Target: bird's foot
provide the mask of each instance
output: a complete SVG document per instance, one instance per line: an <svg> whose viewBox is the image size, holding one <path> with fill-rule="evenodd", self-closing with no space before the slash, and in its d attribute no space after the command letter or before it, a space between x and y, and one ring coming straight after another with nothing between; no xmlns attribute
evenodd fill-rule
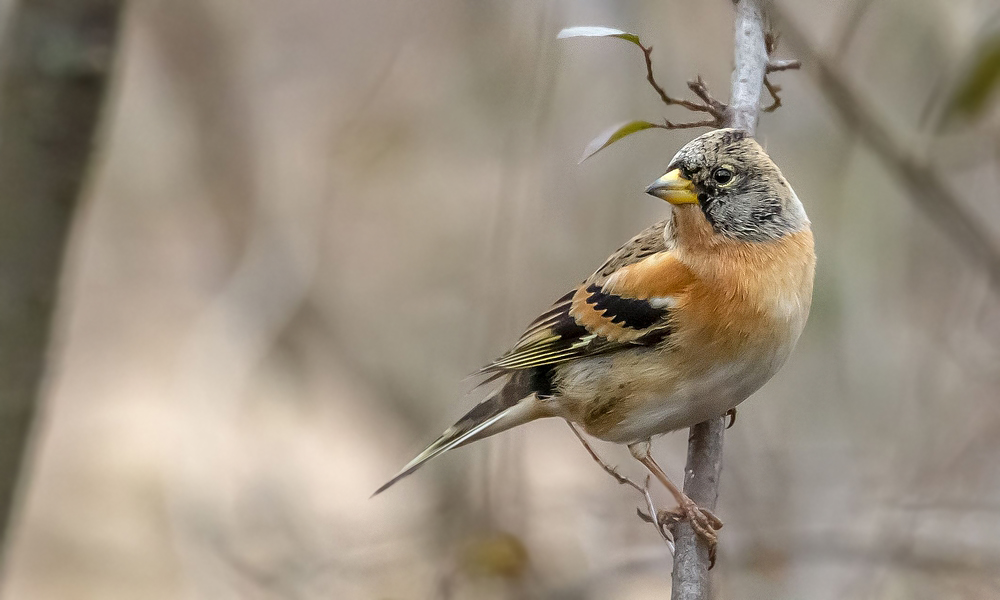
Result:
<svg viewBox="0 0 1000 600"><path fill-rule="evenodd" d="M723 522L709 509L700 507L692 500L685 498L678 507L670 510L661 510L657 516L658 525L662 528L670 529L677 523L684 521L689 522L692 528L705 542L709 549L710 569L715 563L718 536L715 532L723 527Z"/></svg>
<svg viewBox="0 0 1000 600"><path fill-rule="evenodd" d="M690 523L695 532L707 542L713 544L718 540L715 531L722 528L723 522L709 509L700 507L689 499L672 510L661 510L658 516L660 524L667 527L681 521L686 521Z"/></svg>
<svg viewBox="0 0 1000 600"><path fill-rule="evenodd" d="M736 422L737 412L737 408L732 408L724 415L730 418L729 422L726 429L732 428Z"/></svg>

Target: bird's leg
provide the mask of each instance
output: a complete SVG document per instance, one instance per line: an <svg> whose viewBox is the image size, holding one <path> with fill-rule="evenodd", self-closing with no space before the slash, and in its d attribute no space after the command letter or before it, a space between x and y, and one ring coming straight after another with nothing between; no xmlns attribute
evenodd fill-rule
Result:
<svg viewBox="0 0 1000 600"><path fill-rule="evenodd" d="M717 538L715 530L720 529L723 524L710 510L700 507L677 487L667 476L661 467L655 462L650 453L650 440L628 445L631 454L638 460L664 485L677 501L679 506L675 511L663 512L660 517L661 522L673 520L688 520L692 527L709 545L710 553L714 555Z"/></svg>
<svg viewBox="0 0 1000 600"><path fill-rule="evenodd" d="M646 502L649 512L648 519L641 509L637 509L638 515L646 521L655 524L659 533L669 547L671 554L673 554L675 546L672 538L664 525L664 521L658 518L659 514L664 512L657 513L652 496L649 490L649 475L646 476L645 484L641 486L629 478L619 473L616 468L606 463L594 450L572 422L566 420L567 424L590 455L600 466L620 484L631 486L642 494Z"/></svg>

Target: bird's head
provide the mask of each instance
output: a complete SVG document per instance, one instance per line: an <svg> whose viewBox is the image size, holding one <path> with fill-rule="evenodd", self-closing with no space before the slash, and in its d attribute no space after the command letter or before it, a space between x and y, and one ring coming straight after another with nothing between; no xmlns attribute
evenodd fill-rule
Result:
<svg viewBox="0 0 1000 600"><path fill-rule="evenodd" d="M704 134L687 143L672 159L665 174L647 188L646 192L677 206L697 205L717 234L746 241L765 241L806 228L809 223L802 205L778 168L757 142L744 131L735 129L719 129Z"/></svg>

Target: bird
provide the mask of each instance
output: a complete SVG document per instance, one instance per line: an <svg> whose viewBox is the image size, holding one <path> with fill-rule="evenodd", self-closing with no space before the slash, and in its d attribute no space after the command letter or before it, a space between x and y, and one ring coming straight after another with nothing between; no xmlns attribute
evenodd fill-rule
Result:
<svg viewBox="0 0 1000 600"><path fill-rule="evenodd" d="M803 330L810 310L816 260L811 225L801 201L766 151L744 130L728 128L706 132L684 145L669 162L665 173L644 191L671 204L670 216L639 233L613 253L589 278L573 288L533 321L509 350L477 372L485 378L479 386L502 379L502 383L374 493L380 493L442 453L543 417L561 417L599 439L623 445L668 489L678 503L677 519L686 519L713 549L722 520L687 497L667 476L650 454L651 438L727 414L767 382L787 360Z"/></svg>

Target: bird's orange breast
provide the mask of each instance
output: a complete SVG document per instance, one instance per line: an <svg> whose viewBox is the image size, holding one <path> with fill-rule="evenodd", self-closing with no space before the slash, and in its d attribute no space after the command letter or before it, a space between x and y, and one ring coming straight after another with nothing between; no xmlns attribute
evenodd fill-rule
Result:
<svg viewBox="0 0 1000 600"><path fill-rule="evenodd" d="M733 358L743 352L754 352L758 348L774 343L781 343L790 336L797 338L805 322L811 301L815 260L812 232L807 229L765 242L745 242L718 238L710 245L693 245L677 252L679 257L696 275L679 300L674 314L677 320L675 344L699 354L706 363Z"/></svg>

